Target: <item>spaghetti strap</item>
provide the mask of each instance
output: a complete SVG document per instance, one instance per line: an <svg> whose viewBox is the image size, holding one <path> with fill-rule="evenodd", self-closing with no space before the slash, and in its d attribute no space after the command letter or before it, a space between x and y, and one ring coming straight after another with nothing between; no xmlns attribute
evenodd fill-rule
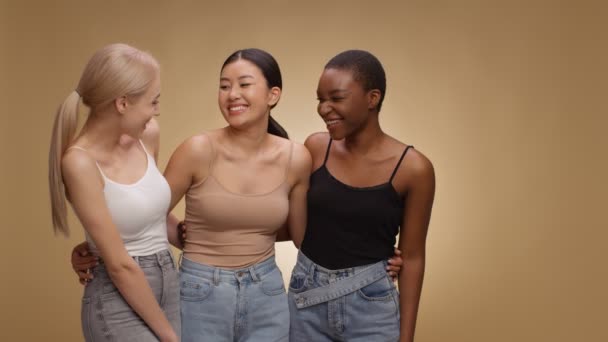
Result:
<svg viewBox="0 0 608 342"><path fill-rule="evenodd" d="M87 152L87 150L81 147L76 145L73 145L69 147L66 150L66 151L73 148L76 149L81 150L85 152Z"/></svg>
<svg viewBox="0 0 608 342"><path fill-rule="evenodd" d="M97 168L101 175L103 180L105 185L105 180L108 179L102 170L100 166L96 160L89 155L94 161ZM72 145L66 149L66 151L73 148L73 149L77 149L83 151L88 154L88 151L85 149L81 147L76 145Z"/></svg>
<svg viewBox="0 0 608 342"><path fill-rule="evenodd" d="M408 145L405 149L400 158L394 170L393 171L391 176L389 180L389 183L392 183L392 181L403 160L408 150L413 147L412 145Z"/></svg>
<svg viewBox="0 0 608 342"><path fill-rule="evenodd" d="M331 145L333 140L330 137L328 144L325 157L323 162L322 166L326 166L325 165L328 159Z"/></svg>
<svg viewBox="0 0 608 342"><path fill-rule="evenodd" d="M286 181L289 175L289 172L291 165L293 157L294 144L295 144L292 140L290 143L290 149L288 157L287 165L285 175L285 179Z"/></svg>
<svg viewBox="0 0 608 342"><path fill-rule="evenodd" d="M151 155L147 150L145 146L145 145L141 139L139 139L139 142L143 149L146 154L146 155L150 155L151 157Z"/></svg>
<svg viewBox="0 0 608 342"><path fill-rule="evenodd" d="M209 175L213 174L212 173L213 166L217 155L213 141L211 137L205 132L201 133L209 140L209 142L211 149L212 154L212 158L209 164L208 171Z"/></svg>

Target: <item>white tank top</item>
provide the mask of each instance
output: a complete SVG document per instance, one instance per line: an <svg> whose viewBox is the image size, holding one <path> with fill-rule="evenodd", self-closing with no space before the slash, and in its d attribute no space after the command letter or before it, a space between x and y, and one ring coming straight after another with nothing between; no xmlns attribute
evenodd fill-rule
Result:
<svg viewBox="0 0 608 342"><path fill-rule="evenodd" d="M147 158L147 166L145 175L133 184L123 184L115 182L105 176L98 164L96 164L104 180L104 194L106 203L113 221L119 232L128 253L132 256L139 256L150 255L169 248L167 234L166 219L171 197L170 188L166 180L156 166L154 159L146 150L144 144L140 141ZM92 239L85 231L86 239L93 254L98 255L98 251ZM74 145L73 148L83 149Z"/></svg>

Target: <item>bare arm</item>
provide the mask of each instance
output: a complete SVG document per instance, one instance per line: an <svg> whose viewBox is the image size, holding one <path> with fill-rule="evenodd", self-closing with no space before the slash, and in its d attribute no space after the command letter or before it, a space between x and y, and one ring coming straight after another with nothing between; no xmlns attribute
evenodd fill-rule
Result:
<svg viewBox="0 0 608 342"><path fill-rule="evenodd" d="M180 145L173 153L168 163L164 175L168 182L172 193L169 211L171 211L193 184L197 184L202 181L207 177L213 156L213 151L209 138L205 135L201 134L189 138Z"/></svg>
<svg viewBox="0 0 608 342"><path fill-rule="evenodd" d="M63 159L62 167L66 189L68 189L72 205L83 226L95 243L104 262L109 275L116 287L129 304L150 327L162 341L177 341L176 335L157 302L147 281L141 269L128 254L119 233L112 220L103 195L103 185L94 161L82 151L70 151Z"/></svg>
<svg viewBox="0 0 608 342"><path fill-rule="evenodd" d="M435 177L432 165L422 154L416 153L406 164L406 171L410 177L407 183L409 184L404 209L404 216L401 228L399 245L403 258L403 269L400 273L399 280L401 320L400 321L400 342L413 342L417 316L424 275L425 263L426 238L433 204L435 188Z"/></svg>
<svg viewBox="0 0 608 342"><path fill-rule="evenodd" d="M178 234L179 234L177 226L179 222L179 220L175 215L170 213L167 217L167 227L168 239L171 244L175 247L179 249L183 249L183 246L180 239L179 238Z"/></svg>
<svg viewBox="0 0 608 342"><path fill-rule="evenodd" d="M310 153L303 145L297 144L294 147L292 164L290 170L290 177L293 177L294 182L289 195L289 212L287 220L287 231L295 246L299 249L303 240L306 227L307 211L307 194L312 164Z"/></svg>

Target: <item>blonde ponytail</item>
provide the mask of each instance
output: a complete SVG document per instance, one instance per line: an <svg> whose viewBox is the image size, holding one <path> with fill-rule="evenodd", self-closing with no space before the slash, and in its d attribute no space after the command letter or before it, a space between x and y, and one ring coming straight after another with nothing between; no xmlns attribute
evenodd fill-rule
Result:
<svg viewBox="0 0 608 342"><path fill-rule="evenodd" d="M126 44L117 43L108 45L96 51L87 64L82 74L76 90L69 95L57 111L53 128L49 154L49 184L53 227L56 234L60 232L65 236L69 235L67 216L66 191L62 176L61 164L64 153L74 139L77 127L78 111L80 100L92 112L98 111L102 107L111 103L114 99L124 96L138 96L144 93L157 76L159 71L159 65L155 58L149 54Z"/></svg>
<svg viewBox="0 0 608 342"><path fill-rule="evenodd" d="M69 236L69 228L67 218L67 208L65 192L65 188L62 177L61 162L63 155L74 137L77 126L78 116L78 109L80 100L80 96L77 91L73 91L65 100L57 110L53 127L49 153L49 183L53 226L55 234L61 233L66 236Z"/></svg>

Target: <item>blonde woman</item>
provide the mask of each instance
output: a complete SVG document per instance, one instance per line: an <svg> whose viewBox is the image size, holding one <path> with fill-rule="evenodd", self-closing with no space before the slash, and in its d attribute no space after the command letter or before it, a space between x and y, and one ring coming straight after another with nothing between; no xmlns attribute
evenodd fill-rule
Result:
<svg viewBox="0 0 608 342"><path fill-rule="evenodd" d="M178 341L180 329L178 274L168 247L166 217L171 198L171 189L156 166L159 142L159 128L153 117L159 115L160 78L158 62L149 54L124 44L111 44L97 51L88 62L76 88L61 105L56 115L49 156L49 181L51 197L53 225L56 233L69 234L66 210L66 197L83 226L91 252L99 258L99 264L92 269L95 277L85 289L82 304L82 329L86 341ZM87 120L76 137L78 107L81 100L89 109Z"/></svg>

